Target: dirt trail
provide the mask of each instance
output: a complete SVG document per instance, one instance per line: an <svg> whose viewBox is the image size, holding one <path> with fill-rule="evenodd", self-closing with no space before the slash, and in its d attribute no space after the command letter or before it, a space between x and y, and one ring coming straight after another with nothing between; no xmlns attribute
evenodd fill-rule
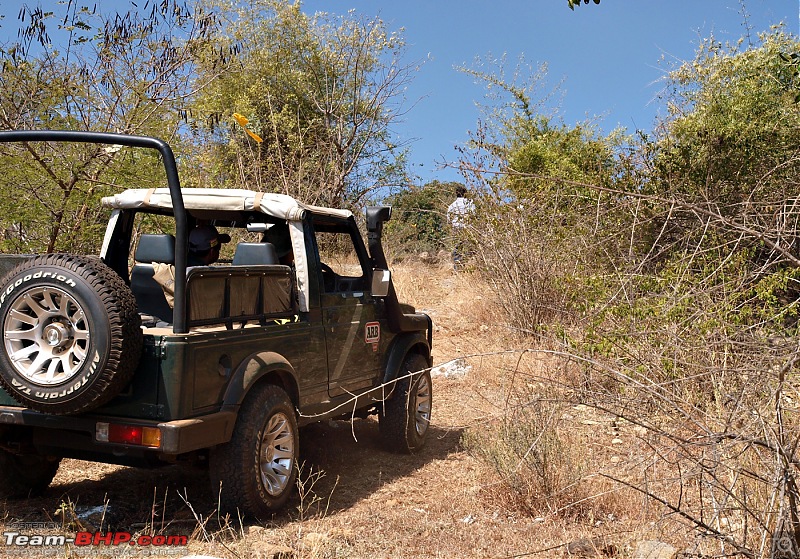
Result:
<svg viewBox="0 0 800 559"><path fill-rule="evenodd" d="M486 413L469 377L447 378L435 376L433 420L428 446L417 456L404 456L387 453L379 445L377 420L329 421L309 426L301 431L301 459L304 469L302 492L269 523L237 529L237 523L214 517L216 500L203 469L177 465L148 471L65 459L53 484L42 498L4 503L4 521L63 521L56 511L60 508L83 510L108 504L104 526L116 530L145 531L151 526L163 533L192 535L188 549L182 548L177 556L199 553L220 557L504 557L548 547L554 534L544 537L540 521L508 513L486 500L494 480L491 474L461 448L459 442L465 428ZM435 323L434 360L437 365L479 350L491 350L491 314L483 290L470 275L455 275L446 267L423 267L398 266L395 273L400 298L431 314ZM83 552L72 550L67 556L81 557ZM108 557L119 557L119 551L112 551ZM98 516L87 522L100 523Z"/></svg>

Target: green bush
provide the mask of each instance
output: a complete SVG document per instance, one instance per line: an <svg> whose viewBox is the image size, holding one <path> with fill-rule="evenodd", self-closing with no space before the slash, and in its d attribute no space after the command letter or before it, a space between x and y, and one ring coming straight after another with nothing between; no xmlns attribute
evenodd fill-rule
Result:
<svg viewBox="0 0 800 559"><path fill-rule="evenodd" d="M393 217L386 225L386 239L396 253L418 253L424 251L435 253L448 248L449 226L446 215L447 207L454 198L455 183L433 181L420 187L414 186L396 193L387 198L385 202L393 207Z"/></svg>

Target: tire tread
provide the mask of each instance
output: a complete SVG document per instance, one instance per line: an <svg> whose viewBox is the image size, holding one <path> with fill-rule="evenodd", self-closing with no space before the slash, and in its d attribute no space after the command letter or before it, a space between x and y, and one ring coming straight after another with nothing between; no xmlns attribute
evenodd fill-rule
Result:
<svg viewBox="0 0 800 559"><path fill-rule="evenodd" d="M410 374L427 369L429 364L421 354L410 354L406 358L399 373L400 380L398 380L391 395L383 404L379 418L379 424L380 434L385 447L392 452L407 454L413 454L424 446L426 438L419 439L416 433L412 407L410 400L418 382L419 376L409 376Z"/></svg>
<svg viewBox="0 0 800 559"><path fill-rule="evenodd" d="M141 322L133 293L123 279L105 264L99 257L58 253L52 253L35 257L22 263L7 274L7 278L16 276L29 270L45 266L65 269L81 278L96 295L107 316L110 342L104 366L93 380L90 387L75 398L65 402L40 401L29 398L15 390L4 374L0 374L0 385L16 400L22 404L42 412L64 415L85 412L105 404L120 392L130 381L137 367L142 347Z"/></svg>
<svg viewBox="0 0 800 559"><path fill-rule="evenodd" d="M252 388L240 409L232 438L228 443L218 446L212 453L210 463L212 490L219 498L220 511L238 518L240 514L246 518L264 518L282 507L293 491L297 472L297 457L299 448L298 431L296 420L293 425L294 433L295 454L291 477L283 494L273 498L259 493L255 459L252 454L258 442L259 432L268 421L273 411L280 409L294 417L294 409L287 394L281 387L270 384L262 384Z"/></svg>

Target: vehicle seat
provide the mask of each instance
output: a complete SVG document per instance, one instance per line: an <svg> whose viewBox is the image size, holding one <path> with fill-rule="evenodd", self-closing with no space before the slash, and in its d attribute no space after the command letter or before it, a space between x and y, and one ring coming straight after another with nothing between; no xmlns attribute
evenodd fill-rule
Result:
<svg viewBox="0 0 800 559"><path fill-rule="evenodd" d="M233 258L232 265L274 265L279 264L277 253L275 247L272 243L247 243L243 242L237 244L236 250Z"/></svg>
<svg viewBox="0 0 800 559"><path fill-rule="evenodd" d="M174 265L175 259L175 239L173 235L167 234L145 234L140 237L134 257L135 264L131 272L131 287L140 313L150 315L170 324L173 320L173 310L168 303L161 286L153 279L154 269L151 263L162 263Z"/></svg>

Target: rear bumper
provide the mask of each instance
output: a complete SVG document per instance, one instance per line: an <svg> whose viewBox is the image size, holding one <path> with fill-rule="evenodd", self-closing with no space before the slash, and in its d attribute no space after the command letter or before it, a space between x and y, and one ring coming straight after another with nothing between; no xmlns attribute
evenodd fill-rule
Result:
<svg viewBox="0 0 800 559"><path fill-rule="evenodd" d="M74 451L105 452L116 454L132 451L149 451L164 455L173 456L211 447L228 442L231 438L236 419L236 413L232 411L222 411L194 418L161 422L149 420L139 420L119 417L86 415L76 416L59 416L44 414L22 407L0 406L0 425L17 426L32 428L34 444L39 444L51 450L64 449L66 455L73 455ZM102 442L96 440L97 423L101 422L158 428L161 433L161 444L158 448Z"/></svg>

